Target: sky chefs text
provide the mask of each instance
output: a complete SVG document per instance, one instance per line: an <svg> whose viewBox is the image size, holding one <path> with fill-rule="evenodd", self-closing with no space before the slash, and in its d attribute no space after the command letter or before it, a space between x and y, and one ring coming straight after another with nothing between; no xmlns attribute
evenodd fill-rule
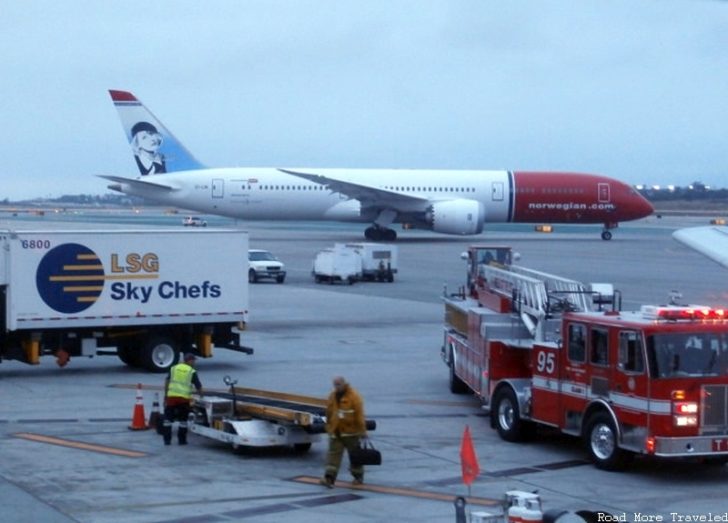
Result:
<svg viewBox="0 0 728 523"><path fill-rule="evenodd" d="M138 284L135 280L157 279L160 275L160 263L158 255L154 253L141 254L132 252L126 255L123 262L117 253L111 254L111 271L114 275L109 279L120 279L128 281L116 281L110 285L110 299L118 301L137 301L143 304L148 303L153 296L166 300L219 298L222 293L220 285L211 282L207 280L201 283L183 283L179 281L164 281L150 285Z"/></svg>
<svg viewBox="0 0 728 523"><path fill-rule="evenodd" d="M138 301L144 304L149 302L153 295L157 296L163 300L174 299L190 299L219 298L222 292L219 285L206 280L200 284L184 284L179 281L164 281L155 286L147 285L136 285L131 282L116 282L111 285L111 299L119 301L121 300Z"/></svg>
<svg viewBox="0 0 728 523"><path fill-rule="evenodd" d="M63 243L47 251L39 261L36 273L36 286L41 297L48 306L59 313L76 314L91 307L109 290L111 300L147 303L154 298L165 300L182 300L215 299L222 295L221 285L208 280L193 282L188 282L172 279L161 280L161 264L158 255L153 252L141 253L133 252L123 255L111 253L106 264L98 253L85 245L74 243ZM49 241L26 242L28 248L49 248Z"/></svg>

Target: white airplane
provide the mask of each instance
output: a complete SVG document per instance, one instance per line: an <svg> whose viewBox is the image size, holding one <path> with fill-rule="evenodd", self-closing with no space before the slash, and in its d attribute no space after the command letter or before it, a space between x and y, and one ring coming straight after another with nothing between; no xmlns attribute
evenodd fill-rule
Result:
<svg viewBox="0 0 728 523"><path fill-rule="evenodd" d="M672 233L673 237L680 242L704 255L714 261L725 267L728 267L728 227L722 226L706 226L702 227L692 227L680 229Z"/></svg>
<svg viewBox="0 0 728 523"><path fill-rule="evenodd" d="M403 229L418 228L446 234L469 235L481 233L486 222L551 223L603 223L602 239L612 239L611 229L617 227L619 222L642 218L653 213L653 206L632 187L614 179L598 175L560 172L529 172L466 170L334 169L300 168L207 168L197 160L133 94L125 91L110 90L111 97L118 110L125 133L132 147L140 175L134 178L109 175L99 175L113 182L110 189L166 205L176 206L204 213L248 220L334 220L372 223L365 231L366 239L393 241L397 235L391 226L397 222Z"/></svg>

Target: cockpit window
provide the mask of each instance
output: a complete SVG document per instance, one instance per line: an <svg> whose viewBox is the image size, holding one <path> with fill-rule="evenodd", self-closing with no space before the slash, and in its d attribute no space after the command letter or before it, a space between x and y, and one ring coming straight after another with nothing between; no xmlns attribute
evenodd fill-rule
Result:
<svg viewBox="0 0 728 523"><path fill-rule="evenodd" d="M590 345L591 350L590 355L591 363L598 365L609 365L609 354L608 331L603 329L591 328Z"/></svg>
<svg viewBox="0 0 728 523"><path fill-rule="evenodd" d="M624 372L631 373L642 373L644 370L644 360L642 350L642 343L640 333L632 331L623 331L619 333L619 341L618 364L619 368Z"/></svg>
<svg viewBox="0 0 728 523"><path fill-rule="evenodd" d="M728 374L728 340L726 335L717 333L671 333L669 334L657 334L647 337L647 349L650 372L652 376L660 378L687 376L712 376Z"/></svg>
<svg viewBox="0 0 728 523"><path fill-rule="evenodd" d="M586 359L586 327L581 324L572 324L574 323L568 325L568 357L571 362L584 363Z"/></svg>

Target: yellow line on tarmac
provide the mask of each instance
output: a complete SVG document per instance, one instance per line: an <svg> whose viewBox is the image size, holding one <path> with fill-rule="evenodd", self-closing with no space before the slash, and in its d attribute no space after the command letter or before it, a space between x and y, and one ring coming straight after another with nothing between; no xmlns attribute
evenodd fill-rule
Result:
<svg viewBox="0 0 728 523"><path fill-rule="evenodd" d="M146 453L98 445L80 442L71 440L31 433L15 433L15 437L37 442L90 451L126 457L143 457L147 455Z"/></svg>
<svg viewBox="0 0 728 523"><path fill-rule="evenodd" d="M429 405L442 406L465 407L473 407L476 403L472 401L471 402L463 401L432 400L426 400L410 399L403 402L408 404Z"/></svg>
<svg viewBox="0 0 728 523"><path fill-rule="evenodd" d="M341 481L336 481L336 487L343 487L358 491L364 491L425 499L440 501L454 502L457 496L450 494L438 493L398 487L391 487L371 484L355 485L351 482ZM502 499L495 499L476 497L465 497L467 503L472 505L489 506L498 506L502 504ZM292 478L292 481L309 484L319 484L319 478L310 476L299 476Z"/></svg>
<svg viewBox="0 0 728 523"><path fill-rule="evenodd" d="M111 384L107 387L115 388L132 390L136 390L139 384ZM142 390L153 390L160 391L165 388L161 385L148 385L142 384Z"/></svg>

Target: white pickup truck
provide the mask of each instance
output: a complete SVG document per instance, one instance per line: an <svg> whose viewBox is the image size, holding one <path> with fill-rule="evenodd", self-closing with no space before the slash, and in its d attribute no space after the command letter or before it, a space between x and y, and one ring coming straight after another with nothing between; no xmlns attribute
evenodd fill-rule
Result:
<svg viewBox="0 0 728 523"><path fill-rule="evenodd" d="M286 272L285 266L280 260L267 250L255 249L248 250L248 260L249 264L248 275L248 282L255 283L262 279L272 279L279 283L285 282Z"/></svg>

